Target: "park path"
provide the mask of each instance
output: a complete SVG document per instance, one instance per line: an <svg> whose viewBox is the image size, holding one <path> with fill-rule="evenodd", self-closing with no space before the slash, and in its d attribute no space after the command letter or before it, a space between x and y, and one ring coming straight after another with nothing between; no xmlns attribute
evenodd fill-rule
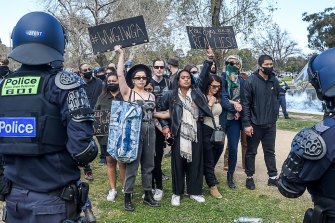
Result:
<svg viewBox="0 0 335 223"><path fill-rule="evenodd" d="M293 139L297 132L282 130L277 129L276 140L276 163L279 175L281 170L282 165L286 158L291 148L291 143ZM257 181L262 184L266 184L268 179L267 171L264 160L263 150L261 144L260 144L256 158L255 164L256 164L255 168L255 172L254 178L257 185ZM245 182L245 175L243 167L242 169L241 148L239 143L238 160L235 174L237 179L237 181ZM224 156L223 153L217 165L216 170L220 175L223 171L223 164ZM224 172L224 179L226 175Z"/></svg>

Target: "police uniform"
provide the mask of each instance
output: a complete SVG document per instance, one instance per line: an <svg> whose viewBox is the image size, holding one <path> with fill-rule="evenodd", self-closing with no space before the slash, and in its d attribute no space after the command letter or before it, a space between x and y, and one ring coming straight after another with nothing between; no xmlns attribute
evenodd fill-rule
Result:
<svg viewBox="0 0 335 223"><path fill-rule="evenodd" d="M318 98L324 102L325 106L325 116L323 121L310 128L303 129L294 138L291 145L291 150L283 165L281 173L278 182L278 188L281 194L289 198L295 198L301 196L307 189L311 196L314 203L314 209L311 208L306 211L303 222L306 223L326 223L335 222L335 144L334 140L335 132L335 75L332 73L335 69L333 61L335 57L335 49L333 48L311 58L308 65L308 72L309 80L316 90Z"/></svg>
<svg viewBox="0 0 335 223"><path fill-rule="evenodd" d="M41 12L32 12L22 17L17 24L13 31L13 50L9 57L21 63L21 68L4 79L0 86L0 148L0 152L4 157L4 175L12 184L11 192L6 195L7 221L17 223L21 222L28 223L51 222L76 222L81 205L78 199L79 191L76 185L80 178L80 171L77 165L84 165L93 160L97 154L97 149L94 144L93 138L93 113L83 86L83 82L81 78L74 74L61 71L57 73L52 70L51 66L47 65L52 60L62 60L65 44L57 41L63 37L64 42L64 32L59 22L49 14ZM44 39L51 36L57 40ZM36 53L27 55L27 50Z"/></svg>

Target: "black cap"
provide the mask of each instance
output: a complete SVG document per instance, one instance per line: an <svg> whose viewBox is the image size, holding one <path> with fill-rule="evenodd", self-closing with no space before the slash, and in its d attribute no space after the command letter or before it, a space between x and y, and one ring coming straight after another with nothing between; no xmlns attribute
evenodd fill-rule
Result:
<svg viewBox="0 0 335 223"><path fill-rule="evenodd" d="M177 66L178 68L179 64L179 61L177 59L171 58L166 62L170 65Z"/></svg>

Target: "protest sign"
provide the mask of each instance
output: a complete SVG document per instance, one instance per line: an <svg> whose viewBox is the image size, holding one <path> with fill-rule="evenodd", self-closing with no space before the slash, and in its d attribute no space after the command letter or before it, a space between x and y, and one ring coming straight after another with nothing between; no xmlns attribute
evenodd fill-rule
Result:
<svg viewBox="0 0 335 223"><path fill-rule="evenodd" d="M94 135L99 136L109 135L109 131L110 113L111 113L110 110L95 110L94 113L94 121L93 125L94 129Z"/></svg>
<svg viewBox="0 0 335 223"><path fill-rule="evenodd" d="M144 21L143 16L138 16L136 17L130 18L110 23L98 25L99 26L89 27L88 30L89 34L94 54L101 53L114 50L114 45L122 45L123 48L140 44L149 42L149 40Z"/></svg>
<svg viewBox="0 0 335 223"><path fill-rule="evenodd" d="M232 49L237 48L237 45L233 28L232 26L212 27L195 27L187 26L187 33L189 38L190 44L192 49L207 49L210 47L214 49Z"/></svg>

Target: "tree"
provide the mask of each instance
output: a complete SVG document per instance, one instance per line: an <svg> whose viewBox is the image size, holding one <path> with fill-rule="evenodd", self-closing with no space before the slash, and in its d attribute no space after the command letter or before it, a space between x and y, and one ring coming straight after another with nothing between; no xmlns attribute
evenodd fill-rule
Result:
<svg viewBox="0 0 335 223"><path fill-rule="evenodd" d="M297 43L289 38L287 31L281 31L280 27L275 23L272 28L251 38L252 44L253 44L253 48L257 55L265 54L269 55L273 58L274 62L274 68L279 72L281 72L288 57L299 53L300 49L297 47Z"/></svg>
<svg viewBox="0 0 335 223"><path fill-rule="evenodd" d="M66 66L77 66L84 61L91 63L96 62L101 66L106 65L107 61L112 58L108 58L110 53L104 53L93 56L92 50L87 30L88 27L136 16L143 15L150 40L150 44L145 44L129 48L127 52L129 58L135 58L135 52L137 58L140 58L141 62L145 63L147 59L146 52L151 51L159 46L162 42L167 43L172 30L171 26L166 24L167 18L170 12L170 8L172 4L170 0L94 0L49 0L40 2L44 4L45 9L58 18L65 28L69 39L67 48L66 59Z"/></svg>
<svg viewBox="0 0 335 223"><path fill-rule="evenodd" d="M304 67L307 64L308 60L307 58L300 56L296 56L298 57L289 57L286 62L284 66L285 71L293 73L299 73Z"/></svg>
<svg viewBox="0 0 335 223"><path fill-rule="evenodd" d="M308 44L309 48L314 49L319 51L323 51L328 48L335 47L335 7L331 8L326 8L323 12L315 13L311 14L303 13L303 21L311 23L307 29L309 33L308 36Z"/></svg>
<svg viewBox="0 0 335 223"><path fill-rule="evenodd" d="M174 9L180 21L186 22L189 26L233 26L235 35L239 35L246 39L251 34L255 27L261 27L267 21L263 18L269 18L275 9L274 4L269 1L259 0L187 0L173 0L175 7ZM215 50L214 52L219 64L221 69L223 65L223 58L228 52L228 50Z"/></svg>

